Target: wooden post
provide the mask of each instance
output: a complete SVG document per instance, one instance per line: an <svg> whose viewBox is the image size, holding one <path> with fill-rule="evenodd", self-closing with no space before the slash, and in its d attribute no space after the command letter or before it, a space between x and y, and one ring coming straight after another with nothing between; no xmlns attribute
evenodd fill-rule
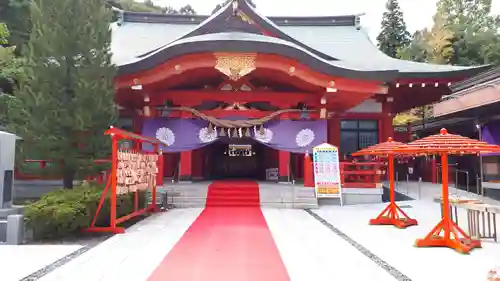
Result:
<svg viewBox="0 0 500 281"><path fill-rule="evenodd" d="M180 163L181 161L180 172L180 181L191 181L192 179L192 151L183 151L185 152L181 152L181 157Z"/></svg>
<svg viewBox="0 0 500 281"><path fill-rule="evenodd" d="M118 151L118 138L116 135L112 135L112 163L111 184L110 207L110 225L111 229L115 229L117 224L116 221L117 215L116 211L117 205L117 173Z"/></svg>
<svg viewBox="0 0 500 281"><path fill-rule="evenodd" d="M313 164L310 156L307 152L304 157L304 187L314 187L313 166Z"/></svg>
<svg viewBox="0 0 500 281"><path fill-rule="evenodd" d="M157 181L154 185L153 183L152 192L152 211L154 212L158 211L157 208L156 200L157 190ZM154 151L157 155L158 153L160 158L161 155L161 152L159 152L158 145L159 144L154 144ZM160 168L158 167L157 167L158 169ZM161 172L159 171L158 171L159 173ZM162 171L161 174L163 174Z"/></svg>
<svg viewBox="0 0 500 281"><path fill-rule="evenodd" d="M437 161L435 157L433 156L431 160L431 179L432 183L436 184L438 182L437 167Z"/></svg>
<svg viewBox="0 0 500 281"><path fill-rule="evenodd" d="M157 164L158 172L156 181L157 185L158 185L162 186L164 183L164 164L165 166L164 156L161 150L160 150L158 154L158 160Z"/></svg>
<svg viewBox="0 0 500 281"><path fill-rule="evenodd" d="M390 202L393 203L395 202L395 178L394 174L395 170L394 165L394 156L393 154L389 154L388 157L388 170L389 174L390 190Z"/></svg>
<svg viewBox="0 0 500 281"><path fill-rule="evenodd" d="M448 222L449 222L450 218L449 200L448 179L448 154L446 153L442 153L441 157L442 177L442 197L443 219L444 223L443 227L444 233L444 238L445 240L450 239L450 226Z"/></svg>

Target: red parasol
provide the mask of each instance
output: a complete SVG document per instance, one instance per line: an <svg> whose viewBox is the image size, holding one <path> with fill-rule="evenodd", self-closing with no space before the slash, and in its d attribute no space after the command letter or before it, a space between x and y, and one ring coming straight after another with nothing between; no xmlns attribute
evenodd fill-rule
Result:
<svg viewBox="0 0 500 281"><path fill-rule="evenodd" d="M470 237L454 222L450 218L448 182L448 154L455 154L461 155L468 154L474 154L496 152L500 152L500 146L493 145L480 141L453 134L449 134L446 129L441 129L440 134L430 136L410 143L404 147L394 149L394 152L399 153L418 155L425 155L434 154L441 155L442 163L442 201L443 215L442 219L424 239L417 239L415 246L420 247L447 247L452 248L461 253L467 253L472 249L481 247L480 240L474 240Z"/></svg>
<svg viewBox="0 0 500 281"><path fill-rule="evenodd" d="M395 154L393 151L398 148L403 148L407 146L400 142L393 141L390 137L387 142L380 143L361 150L353 154L353 156L369 155L384 156L388 157L388 168L390 187L390 202L384 210L374 219L369 220L371 225L393 225L399 228L405 228L412 225L416 225L419 223L414 219L412 219L396 204L395 199L394 158Z"/></svg>

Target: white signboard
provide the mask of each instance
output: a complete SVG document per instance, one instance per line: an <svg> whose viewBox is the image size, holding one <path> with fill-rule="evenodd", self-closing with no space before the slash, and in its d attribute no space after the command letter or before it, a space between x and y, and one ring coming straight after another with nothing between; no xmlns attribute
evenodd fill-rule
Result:
<svg viewBox="0 0 500 281"><path fill-rule="evenodd" d="M342 198L342 192L339 159L339 153L338 148L326 143L321 145L320 145L313 148L314 176L316 196L319 198L340 198L341 205L343 205Z"/></svg>

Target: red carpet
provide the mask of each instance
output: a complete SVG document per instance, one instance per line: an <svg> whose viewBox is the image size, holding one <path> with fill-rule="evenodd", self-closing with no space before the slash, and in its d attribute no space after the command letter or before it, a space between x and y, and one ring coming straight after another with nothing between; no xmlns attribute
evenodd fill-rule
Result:
<svg viewBox="0 0 500 281"><path fill-rule="evenodd" d="M250 182L214 182L209 188L207 203L207 207L200 215L149 278L148 281L161 281L165 280L186 281L255 281L289 281L290 279L259 206L258 184ZM244 191L239 189L249 189Z"/></svg>

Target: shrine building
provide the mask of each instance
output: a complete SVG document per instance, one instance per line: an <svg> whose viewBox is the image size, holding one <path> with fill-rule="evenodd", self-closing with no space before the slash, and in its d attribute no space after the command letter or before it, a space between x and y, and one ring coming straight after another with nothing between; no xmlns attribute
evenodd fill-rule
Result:
<svg viewBox="0 0 500 281"><path fill-rule="evenodd" d="M117 27L113 29L112 42L113 62L119 66L116 81L116 101L120 108L119 127L145 135L158 138L167 145L164 149L164 176L181 180L207 180L229 178L269 179L273 176L280 181L303 178L304 153L310 153L313 147L326 142L339 147L342 159L357 150L382 141L393 135L392 119L395 114L417 106L431 103L450 93L450 85L485 70L487 67L465 67L419 63L391 58L380 52L361 26L360 17L355 15L316 17L265 17L243 0L235 0L211 16L176 15L122 12Z"/></svg>

